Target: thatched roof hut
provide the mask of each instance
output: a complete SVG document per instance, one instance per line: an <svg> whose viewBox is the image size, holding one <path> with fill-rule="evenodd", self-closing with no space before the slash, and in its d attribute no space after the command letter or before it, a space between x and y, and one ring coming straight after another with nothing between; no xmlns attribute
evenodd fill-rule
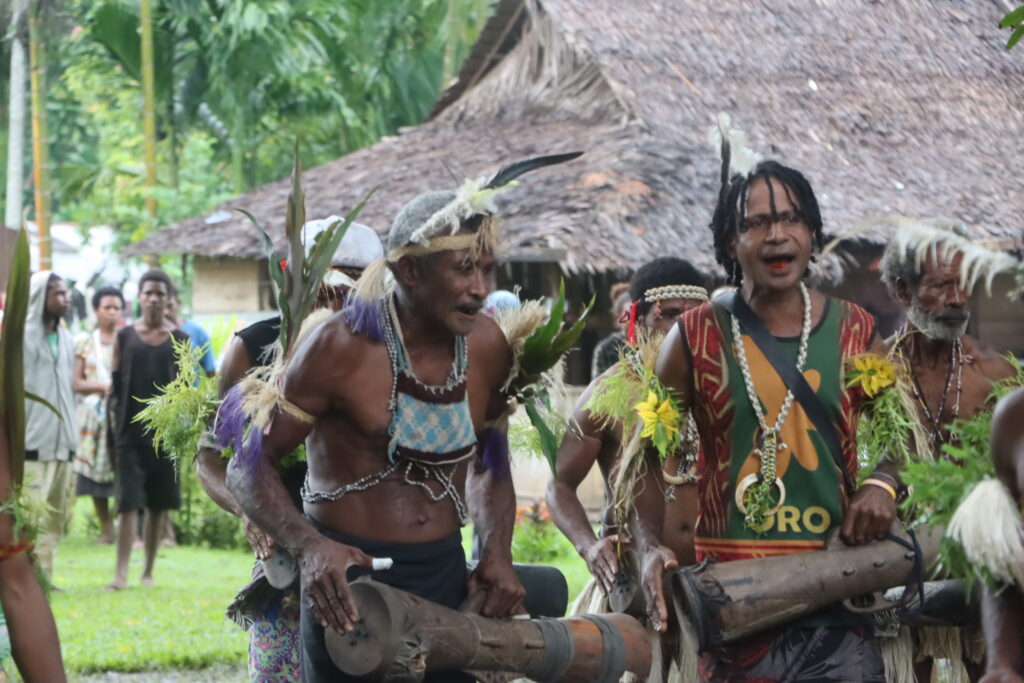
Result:
<svg viewBox="0 0 1024 683"><path fill-rule="evenodd" d="M666 252L686 255L707 271L715 270L707 226L716 192L717 156L705 139L718 111L729 111L757 150L805 170L818 190L828 231L839 234L887 213L952 217L970 225L976 236L1012 243L1021 231L1021 164L1024 158L1024 55L1005 51L997 20L1006 12L1002 1L904 0L763 0L759 2L675 0L501 0L454 84L440 98L428 122L304 173L308 216L343 213L373 187L381 187L360 219L383 230L404 202L421 191L454 185L446 166L459 175L479 175L512 158L580 148L588 153L576 162L535 173L501 199L513 259L558 261L567 272L597 272L631 267ZM232 207L241 206L280 231L290 182L282 180L224 204L215 211L168 227L131 249L132 253L190 253L213 257L258 258L263 250L254 229Z"/></svg>

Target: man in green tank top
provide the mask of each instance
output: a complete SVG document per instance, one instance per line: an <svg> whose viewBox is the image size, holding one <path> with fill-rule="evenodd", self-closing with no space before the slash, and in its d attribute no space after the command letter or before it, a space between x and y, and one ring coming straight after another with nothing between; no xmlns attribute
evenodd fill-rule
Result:
<svg viewBox="0 0 1024 683"><path fill-rule="evenodd" d="M659 380L679 397L681 407L693 412L704 453L698 465L697 557L725 561L820 550L834 531L851 546L884 537L897 515L888 482L897 483L888 464L872 478L882 482L853 489L857 468L855 428L863 398L845 388L844 361L877 345L872 317L857 306L810 291L803 283L814 251L821 246L822 220L812 188L802 173L769 160L744 169L724 169L725 181L712 224L716 254L742 299L802 373L834 426L840 452L835 454L744 327L717 300L685 313L663 343L656 370ZM701 667L704 680L884 681L882 660L871 630L833 609L729 646L725 653L705 653ZM660 471L655 454L635 490L634 540L643 554L641 579L653 627L664 632L669 614L662 588L664 573L677 567L677 559L659 538L664 505L652 478Z"/></svg>

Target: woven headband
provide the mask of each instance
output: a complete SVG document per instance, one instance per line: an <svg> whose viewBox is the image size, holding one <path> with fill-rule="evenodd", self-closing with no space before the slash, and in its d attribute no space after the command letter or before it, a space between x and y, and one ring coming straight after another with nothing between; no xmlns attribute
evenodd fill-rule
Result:
<svg viewBox="0 0 1024 683"><path fill-rule="evenodd" d="M444 251L454 251L475 248L481 238L477 233L437 237L430 239L428 244L410 244L393 249L387 253L387 261L394 263L405 256L421 256Z"/></svg>

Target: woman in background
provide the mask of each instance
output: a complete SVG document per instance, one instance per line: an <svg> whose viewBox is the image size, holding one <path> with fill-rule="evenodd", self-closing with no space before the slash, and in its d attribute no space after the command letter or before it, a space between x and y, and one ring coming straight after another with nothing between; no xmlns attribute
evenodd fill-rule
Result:
<svg viewBox="0 0 1024 683"><path fill-rule="evenodd" d="M109 508L109 499L113 497L114 473L106 437L107 423L107 398L111 385L111 364L114 340L123 318L124 300L121 291L113 287L104 287L93 293L92 306L97 319L96 329L89 333L82 333L76 341L73 388L79 394L78 419L80 437L74 460L74 469L77 475L76 494L91 496L101 529L99 544L112 544L114 539L113 522Z"/></svg>

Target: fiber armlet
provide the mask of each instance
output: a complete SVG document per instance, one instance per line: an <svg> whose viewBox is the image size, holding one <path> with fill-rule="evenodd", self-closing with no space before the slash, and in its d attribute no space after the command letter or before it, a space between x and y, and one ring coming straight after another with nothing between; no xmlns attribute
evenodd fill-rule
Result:
<svg viewBox="0 0 1024 683"><path fill-rule="evenodd" d="M278 406L283 412L303 423L311 425L316 421L316 416L313 415L300 408L293 403L289 401L282 396L279 401Z"/></svg>

